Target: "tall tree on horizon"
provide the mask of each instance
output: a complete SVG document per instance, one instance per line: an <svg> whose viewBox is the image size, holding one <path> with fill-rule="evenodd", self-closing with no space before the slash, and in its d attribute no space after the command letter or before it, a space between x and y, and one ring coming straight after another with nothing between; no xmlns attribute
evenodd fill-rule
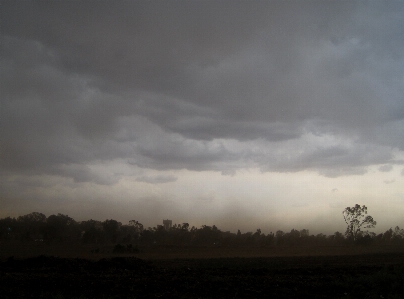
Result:
<svg viewBox="0 0 404 299"><path fill-rule="evenodd" d="M355 242L357 240L358 234L361 230L361 228L374 228L377 223L371 215L367 215L367 208L365 205L359 206L361 205L357 204L353 207L346 207L342 213L345 221L347 225L347 229L344 235L348 238L352 238Z"/></svg>

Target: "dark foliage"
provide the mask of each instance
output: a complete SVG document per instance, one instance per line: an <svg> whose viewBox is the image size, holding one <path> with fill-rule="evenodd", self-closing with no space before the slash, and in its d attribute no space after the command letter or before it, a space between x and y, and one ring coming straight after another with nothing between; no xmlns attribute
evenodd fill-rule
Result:
<svg viewBox="0 0 404 299"><path fill-rule="evenodd" d="M135 248L153 246L204 246L215 247L226 246L230 247L245 246L261 247L266 246L310 246L314 245L329 246L338 246L352 243L365 246L375 244L379 245L404 244L404 230L398 227L392 228L381 234L377 235L371 232L356 230L354 239L350 233L345 236L341 232L336 232L332 235L327 236L323 234L311 235L307 229L298 230L293 228L290 232L284 232L279 230L275 233L263 234L260 228L253 232L242 233L239 229L237 233L225 232L214 226L203 225L199 229L186 223L173 225L171 229L166 230L160 225L152 228L144 229L143 225L136 220L132 220L126 225L112 219L108 219L104 221L90 220L77 222L67 215L60 214L48 216L35 212L16 218L18 219L8 217L0 220L0 240L18 240L34 242L60 243L107 244L118 244L114 252L135 252Z"/></svg>
<svg viewBox="0 0 404 299"><path fill-rule="evenodd" d="M345 233L346 237L355 241L356 241L361 233L361 229L366 228L374 228L377 223L371 215L367 215L367 208L365 205L359 206L361 205L357 204L353 207L348 207L344 209L343 214L344 219L347 225L347 228Z"/></svg>

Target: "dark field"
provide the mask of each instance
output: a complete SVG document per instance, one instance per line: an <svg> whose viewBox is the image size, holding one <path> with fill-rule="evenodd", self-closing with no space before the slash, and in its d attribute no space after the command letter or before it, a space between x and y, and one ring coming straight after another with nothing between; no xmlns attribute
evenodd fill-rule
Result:
<svg viewBox="0 0 404 299"><path fill-rule="evenodd" d="M404 298L404 251L399 248L344 247L270 248L177 248L173 247L157 248L144 248L138 253L130 255L111 254L112 247L97 248L97 254L94 249L79 246L68 249L64 246L53 246L38 244L16 247L16 244L3 244L1 246L0 283L1 287L0 298Z"/></svg>

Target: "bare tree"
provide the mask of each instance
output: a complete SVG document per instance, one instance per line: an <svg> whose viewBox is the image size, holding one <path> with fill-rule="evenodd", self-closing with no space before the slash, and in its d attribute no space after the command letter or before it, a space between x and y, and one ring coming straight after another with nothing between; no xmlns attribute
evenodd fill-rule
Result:
<svg viewBox="0 0 404 299"><path fill-rule="evenodd" d="M344 219L347 224L347 229L344 235L348 238L353 238L354 242L357 238L361 228L375 228L376 222L372 216L366 216L367 212L367 208L365 205L361 206L357 204L353 207L348 207L342 212Z"/></svg>

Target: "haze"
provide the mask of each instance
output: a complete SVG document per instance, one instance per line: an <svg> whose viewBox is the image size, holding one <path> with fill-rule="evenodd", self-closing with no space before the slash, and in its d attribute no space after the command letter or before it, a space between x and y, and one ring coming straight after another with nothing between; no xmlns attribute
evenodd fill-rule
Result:
<svg viewBox="0 0 404 299"><path fill-rule="evenodd" d="M36 211L49 215L59 213L67 214L78 221L114 219L126 224L134 218L148 227L162 223L163 218L196 226L214 224L222 230L255 231L258 227L264 232L307 228L312 233L345 232L345 225L341 212L345 207L363 203L378 224L374 232L382 232L391 227L404 225L404 20L404 1L61 1L5 1L1 0L1 88L0 217L14 217Z"/></svg>

